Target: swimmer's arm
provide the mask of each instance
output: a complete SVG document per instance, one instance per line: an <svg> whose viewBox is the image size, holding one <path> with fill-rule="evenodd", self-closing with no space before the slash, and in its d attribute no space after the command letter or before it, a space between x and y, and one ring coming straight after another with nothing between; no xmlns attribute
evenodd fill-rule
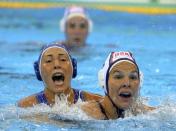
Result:
<svg viewBox="0 0 176 131"><path fill-rule="evenodd" d="M83 95L84 102L85 101L92 101L93 100L98 101L104 97L98 94L95 94L83 91L81 92Z"/></svg>
<svg viewBox="0 0 176 131"><path fill-rule="evenodd" d="M81 109L89 116L95 119L102 120L106 119L105 118L104 113L103 115L98 104L96 101L90 101L92 102L87 102L81 106Z"/></svg>
<svg viewBox="0 0 176 131"><path fill-rule="evenodd" d="M147 111L152 111L156 109L156 107L152 107L147 105L143 105L143 108Z"/></svg>
<svg viewBox="0 0 176 131"><path fill-rule="evenodd" d="M19 102L18 100L17 106L18 104L18 107L24 107L22 108L31 107L37 104L37 101L35 95L32 95L27 97L23 99L22 98Z"/></svg>

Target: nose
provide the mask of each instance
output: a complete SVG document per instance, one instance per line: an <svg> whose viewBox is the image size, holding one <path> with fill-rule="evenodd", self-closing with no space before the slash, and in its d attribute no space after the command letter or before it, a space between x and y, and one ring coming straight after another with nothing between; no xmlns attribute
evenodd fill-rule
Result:
<svg viewBox="0 0 176 131"><path fill-rule="evenodd" d="M55 60L54 63L54 69L56 69L60 68L59 60Z"/></svg>
<svg viewBox="0 0 176 131"><path fill-rule="evenodd" d="M81 30L77 27L74 32L76 36L78 36L82 34Z"/></svg>
<svg viewBox="0 0 176 131"><path fill-rule="evenodd" d="M130 82L128 77L125 77L123 82L122 87L130 87Z"/></svg>

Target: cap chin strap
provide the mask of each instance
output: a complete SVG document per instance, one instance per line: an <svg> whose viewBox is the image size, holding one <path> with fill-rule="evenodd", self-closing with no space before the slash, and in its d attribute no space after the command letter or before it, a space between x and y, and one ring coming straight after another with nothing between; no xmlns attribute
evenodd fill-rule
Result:
<svg viewBox="0 0 176 131"><path fill-rule="evenodd" d="M124 111L126 110L122 109L121 109L115 105L115 104L109 95L110 94L106 94L106 95L109 99L115 108L116 110L117 115L118 113L118 118L124 118L124 114L125 112Z"/></svg>

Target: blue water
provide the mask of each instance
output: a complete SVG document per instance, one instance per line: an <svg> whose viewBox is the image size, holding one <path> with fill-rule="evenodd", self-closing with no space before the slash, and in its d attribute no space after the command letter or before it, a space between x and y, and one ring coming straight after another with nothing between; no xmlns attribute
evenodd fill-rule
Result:
<svg viewBox="0 0 176 131"><path fill-rule="evenodd" d="M144 75L144 82L141 91L141 96L147 99L149 104L153 106L159 106L159 109L146 115L140 115L136 117L129 117L122 119L111 121L86 121L71 123L54 124L52 123L31 121L18 118L18 109L13 105L20 99L43 89L43 84L36 80L33 69L33 63L38 57L40 48L45 44L53 41L64 40L64 35L59 29L59 21L62 17L64 10L63 8L57 8L53 9L42 9L38 10L22 9L0 9L0 57L1 55L0 65L0 130L55 130L131 130L176 130L176 87L175 89L176 83L176 43L176 15L154 15L133 14L121 12L110 12L92 9L88 9L88 12L94 23L94 27L88 38L87 46L78 50L72 51L73 56L78 59L78 77L72 81L73 87L96 93L103 94L103 90L98 86L97 71L101 68L104 61L110 51L116 51L125 50L133 52L139 66Z"/></svg>

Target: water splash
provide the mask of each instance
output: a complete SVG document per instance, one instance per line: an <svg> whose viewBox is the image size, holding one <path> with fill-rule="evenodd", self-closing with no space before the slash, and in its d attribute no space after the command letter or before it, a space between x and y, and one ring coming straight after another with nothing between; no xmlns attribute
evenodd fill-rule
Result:
<svg viewBox="0 0 176 131"><path fill-rule="evenodd" d="M157 109L147 113L143 113L139 115L135 116L131 115L132 116L128 116L123 119L111 120L94 120L85 115L80 109L81 102L78 102L77 104L69 106L67 102L64 101L65 97L64 99L57 98L56 103L55 105L51 107L44 104L37 105L31 108L24 108L26 109L16 107L15 105L9 105L1 107L0 108L0 129L4 129L12 123L17 121L22 125L18 125L21 127L25 126L29 127L29 122L30 124L30 129L32 127L36 129L40 129L44 126L46 128L48 128L55 124L56 127L51 127L54 128L54 129L58 127L64 129L68 129L72 128L77 129L81 129L86 130L84 129L95 130L116 130L116 129L124 131L125 130L133 131L150 130L175 130L176 128L176 103L173 101L169 99L165 100L161 105L157 107ZM52 121L47 122L51 126L47 127L46 124L46 120L45 122L39 121L34 121L32 124L25 118L31 116L32 119L35 119L34 115L47 115L48 118L52 120ZM28 124L26 126L26 120ZM16 122L15 125L17 126Z"/></svg>

